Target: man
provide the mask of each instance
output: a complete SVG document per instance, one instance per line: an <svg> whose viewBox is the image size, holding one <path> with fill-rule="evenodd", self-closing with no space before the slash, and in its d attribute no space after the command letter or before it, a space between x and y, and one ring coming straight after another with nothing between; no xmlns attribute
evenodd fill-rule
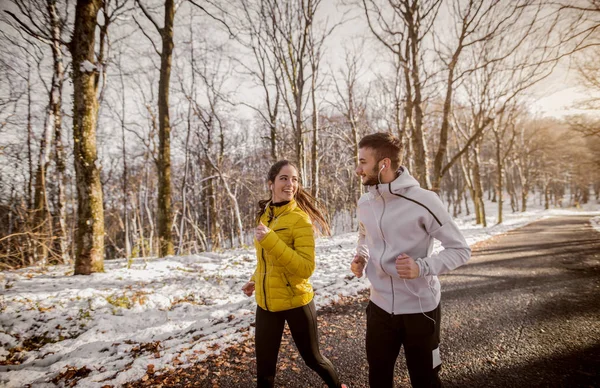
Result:
<svg viewBox="0 0 600 388"><path fill-rule="evenodd" d="M366 312L367 318L366 350L369 367L369 383L372 388L393 387L394 366L400 350L403 345L412 387L442 386L438 374L441 363L439 352L440 314L440 284L437 276L454 269L465 263L470 257L470 249L457 226L452 220L438 196L433 192L420 188L419 184L401 164L402 149L400 141L389 133L376 133L363 137L359 144L359 163L355 171L368 191L358 201L359 239L356 254L351 264L351 270L357 277L361 277L366 266L366 275L371 284L370 299ZM437 254L432 254L434 239L440 240L444 249Z"/></svg>

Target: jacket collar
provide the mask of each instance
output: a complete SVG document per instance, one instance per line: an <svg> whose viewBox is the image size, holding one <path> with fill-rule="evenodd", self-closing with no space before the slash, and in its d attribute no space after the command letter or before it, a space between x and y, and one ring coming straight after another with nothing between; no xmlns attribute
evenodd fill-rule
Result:
<svg viewBox="0 0 600 388"><path fill-rule="evenodd" d="M400 194L407 190L408 188L413 187L420 187L419 182L415 178L411 176L407 168L402 166L400 166L398 170L399 174L397 178L393 181L389 183L367 186L367 190L372 194L377 195L377 189L381 193L385 193Z"/></svg>
<svg viewBox="0 0 600 388"><path fill-rule="evenodd" d="M280 217L281 215L286 214L293 211L297 206L297 202L293 199L288 203L281 206L272 206L270 201L265 212L269 220Z"/></svg>

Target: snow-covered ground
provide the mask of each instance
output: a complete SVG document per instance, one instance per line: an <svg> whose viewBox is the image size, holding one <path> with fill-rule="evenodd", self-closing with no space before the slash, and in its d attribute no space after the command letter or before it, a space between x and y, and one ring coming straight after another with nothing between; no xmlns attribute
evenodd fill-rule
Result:
<svg viewBox="0 0 600 388"><path fill-rule="evenodd" d="M245 297L240 288L250 277L255 265L254 252L250 249L239 249L220 253L149 259L135 259L129 266L127 260L105 261L105 272L88 276L72 276L72 269L66 266L27 269L0 273L0 363L19 358L20 365L0 366L0 385L17 388L32 383L35 387L54 386L53 378L80 370L78 387L117 386L143 377L148 370L159 371L192 364L203 359L253 335L251 324L255 307L254 298ZM352 277L348 267L353 255L356 233L350 233L317 240L317 267L312 279L317 307L331 304L341 296L354 295L368 287L368 281ZM512 214L507 207L503 225L495 225L496 207L490 203L486 208L490 227L474 226L473 216L456 219L470 245L547 216L570 214L593 214L592 225L600 232L600 204L589 205L582 209L557 209L544 211L532 203L530 212Z"/></svg>

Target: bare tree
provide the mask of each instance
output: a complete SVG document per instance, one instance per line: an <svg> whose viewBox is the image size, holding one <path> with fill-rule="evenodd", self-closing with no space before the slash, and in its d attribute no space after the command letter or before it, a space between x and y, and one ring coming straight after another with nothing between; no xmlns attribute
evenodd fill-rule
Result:
<svg viewBox="0 0 600 388"><path fill-rule="evenodd" d="M66 183L65 178L66 165L62 131L62 93L65 76L65 68L62 49L68 44L63 36L68 32L69 12L69 5L60 5L61 13L56 0L37 0L33 1L17 0L11 0L18 10L18 14L6 11L14 23L14 27L33 38L45 44L52 50L53 66L51 85L48 91L49 100L45 128L45 134L42 138L36 177L34 206L36 210L36 221L42 230L55 235L56 239L54 258L66 262L68 258L66 225L65 190ZM50 163L52 150L56 171L55 181L59 190L56 196L55 211L56 229L53 221L49 210L48 193L46 182L48 168ZM50 252L41 251L40 255L45 258Z"/></svg>
<svg viewBox="0 0 600 388"><path fill-rule="evenodd" d="M597 93L600 92L600 48L594 47L582 53L576 61L576 70L581 87L590 92L588 97L578 102L578 108L592 112L597 111L600 107L600 97L597 97ZM600 137L600 121L592 115L579 114L568 117L567 121L572 129L582 134L587 137Z"/></svg>
<svg viewBox="0 0 600 388"><path fill-rule="evenodd" d="M284 105L290 119L290 123L293 133L295 154L294 158L300 170L299 172L302 177L306 177L306 162L305 158L306 142L304 136L304 101L307 83L307 74L310 70L309 51L309 44L310 34L319 5L322 0L302 0L298 2L281 3L274 0L261 0L262 17L266 18L269 22L266 26L266 33L272 43L271 46L274 50L274 55L283 76L283 81L278 84Z"/></svg>
<svg viewBox="0 0 600 388"><path fill-rule="evenodd" d="M278 123L280 111L281 93L282 88L280 84L283 79L280 67L275 56L275 46L277 42L272 40L267 33L268 26L271 21L267 19L260 2L251 0L240 0L240 19L241 31L235 35L243 47L248 47L254 60L254 66L247 64L245 60L237 60L242 74L251 76L262 92L263 98L259 105L244 102L240 103L255 111L270 131L268 136L271 161L275 162L279 157L278 143L280 136L278 132Z"/></svg>
<svg viewBox="0 0 600 388"><path fill-rule="evenodd" d="M143 27L136 21L141 30L150 40L156 52L160 56L161 60L158 94L159 148L157 165L158 175L158 210L157 219L160 256L172 255L174 251L172 230L173 222L171 171L171 126L169 110L169 100L171 67L174 45L173 35L176 6L174 0L164 0L164 22L161 28L154 17L143 4L141 0L135 0L146 17L156 29L160 36L162 44L160 51L152 39L145 31ZM217 20L227 28L227 24L210 13L202 4L189 0L189 3L200 9L210 17ZM214 3L209 3L215 7Z"/></svg>
<svg viewBox="0 0 600 388"><path fill-rule="evenodd" d="M361 91L360 77L365 71L365 62L362 55L364 45L362 44L355 47L345 46L345 61L342 67L335 71L332 76L333 86L335 90L335 98L332 104L335 110L343 116L350 129L350 133L344 132L337 132L337 136L342 136L344 141L350 148L353 162L349 169L348 173L349 177L348 182L350 186L349 190L354 193L354 202L357 202L362 192L362 186L354 173L354 166L358 166L358 145L360 138L363 134L366 120L367 102L369 91Z"/></svg>
<svg viewBox="0 0 600 388"><path fill-rule="evenodd" d="M502 111L493 123L491 128L494 135L496 164L496 192L498 196L497 201L498 210L497 223L500 224L503 222L504 186L503 184L504 180L505 163L512 150L517 133L515 121L518 114L517 107L513 105L506 110Z"/></svg>
<svg viewBox="0 0 600 388"><path fill-rule="evenodd" d="M175 10L175 4L173 0L164 0L164 20L163 27L159 26L153 15L149 12L140 0L136 0L144 14L152 23L160 36L162 44L160 52L152 40L156 53L161 57L160 76L158 88L159 130L158 134L159 140L159 148L157 165L158 169L158 209L157 220L159 244L159 255L165 256L174 254L172 227L173 214L172 210L171 165L171 128L169 112L169 98L171 66L174 45L173 36Z"/></svg>
<svg viewBox="0 0 600 388"><path fill-rule="evenodd" d="M423 187L429 189L431 185L428 169L428 153L423 124L424 112L424 90L426 79L423 70L423 49L424 41L432 28L441 4L441 0L396 0L387 2L387 6L376 0L363 0L362 3L370 30L378 40L396 56L404 71L405 109L404 110L406 122L410 131L414 163L414 175Z"/></svg>
<svg viewBox="0 0 600 388"><path fill-rule="evenodd" d="M122 221L125 257L129 259L132 253L131 245L130 196L130 189L128 155L127 149L126 134L128 131L126 97L126 91L123 58L123 47L121 46L115 59L115 66L117 70L117 75L120 88L119 93L118 100L113 103L108 100L103 101L115 115L121 130L121 141L122 173L121 178L123 221Z"/></svg>
<svg viewBox="0 0 600 388"><path fill-rule="evenodd" d="M95 65L95 37L98 13L102 5L102 0L81 0L77 1L74 30L70 48L73 64L73 82L74 94L73 117L74 155L76 175L78 200L78 220L77 224L75 274L87 274L103 271L104 243L104 217L102 189L100 179L100 168L97 163L96 138L96 127L98 107L97 94L97 83L98 71Z"/></svg>
<svg viewBox="0 0 600 388"><path fill-rule="evenodd" d="M452 23L455 28L454 41L448 42L446 36L451 34L438 34L434 42L439 47L437 51L445 68L446 77L444 86L445 91L438 146L433 165L432 190L438 191L443 176L457 159L451 157L448 163L444 163L447 150L448 138L453 99L459 82L485 64L476 62L468 66L461 66L460 60L464 52L475 46L481 45L501 38L506 44L486 59L490 62L495 62L504 60L519 48L532 31L538 22L537 14L527 12L531 0L520 0L512 3L507 7L498 0L490 1L470 0L466 1L456 0L451 3L451 14L456 23ZM511 36L510 40L502 39L505 36ZM525 22L525 29L519 26Z"/></svg>

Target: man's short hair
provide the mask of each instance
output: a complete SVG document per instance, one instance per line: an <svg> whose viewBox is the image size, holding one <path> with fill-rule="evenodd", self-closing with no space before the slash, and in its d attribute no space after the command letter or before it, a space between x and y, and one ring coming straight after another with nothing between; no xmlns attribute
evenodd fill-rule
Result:
<svg viewBox="0 0 600 388"><path fill-rule="evenodd" d="M359 148L369 148L373 150L377 160L381 160L388 157L391 161L391 167L394 169L398 169L402 162L402 146L401 142L398 138L387 132L379 132L364 136L360 141L358 145Z"/></svg>

